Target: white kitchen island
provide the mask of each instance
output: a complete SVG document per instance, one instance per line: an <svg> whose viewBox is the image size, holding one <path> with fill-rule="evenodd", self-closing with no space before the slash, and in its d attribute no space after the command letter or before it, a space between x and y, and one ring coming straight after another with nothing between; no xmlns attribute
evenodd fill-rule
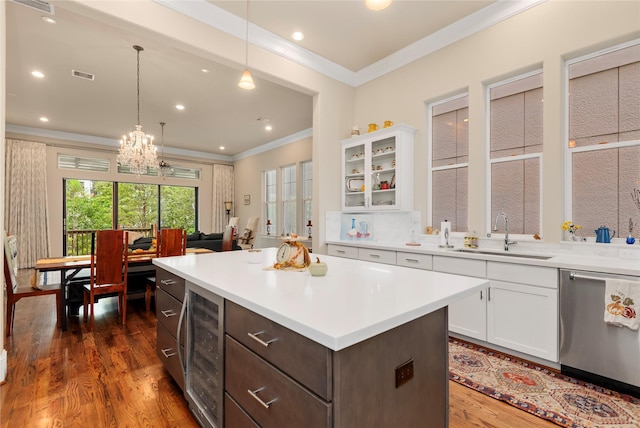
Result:
<svg viewBox="0 0 640 428"><path fill-rule="evenodd" d="M329 266L325 277L313 277L307 272L269 270L275 259L275 249L264 249L262 263L249 264L247 251L240 251L154 259L154 265L185 280L186 288L212 293L224 299L224 404L224 416L218 426L323 426L347 427L448 426L447 305L487 286L486 280L327 256L320 256Z"/></svg>

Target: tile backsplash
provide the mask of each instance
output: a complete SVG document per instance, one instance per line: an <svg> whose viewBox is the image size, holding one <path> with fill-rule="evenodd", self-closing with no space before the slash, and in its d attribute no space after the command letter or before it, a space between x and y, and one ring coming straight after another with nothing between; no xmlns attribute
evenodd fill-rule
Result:
<svg viewBox="0 0 640 428"><path fill-rule="evenodd" d="M403 242L415 239L421 232L421 217L419 211L378 212L360 213L345 213L338 211L326 212L326 241L362 241L385 242Z"/></svg>

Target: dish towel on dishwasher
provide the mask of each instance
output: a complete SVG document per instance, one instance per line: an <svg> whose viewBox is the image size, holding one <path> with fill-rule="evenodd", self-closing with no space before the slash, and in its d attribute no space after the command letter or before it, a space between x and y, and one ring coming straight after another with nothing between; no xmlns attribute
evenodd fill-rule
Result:
<svg viewBox="0 0 640 428"><path fill-rule="evenodd" d="M640 282L620 280L618 279L607 279L605 282L605 301L604 322L621 327L627 327L633 330L638 330L640 326L640 318L637 316L640 311Z"/></svg>

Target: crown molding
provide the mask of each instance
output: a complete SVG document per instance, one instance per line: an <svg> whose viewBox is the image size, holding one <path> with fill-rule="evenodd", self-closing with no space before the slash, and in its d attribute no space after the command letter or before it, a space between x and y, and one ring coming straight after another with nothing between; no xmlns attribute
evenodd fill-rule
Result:
<svg viewBox="0 0 640 428"><path fill-rule="evenodd" d="M490 5L430 35L411 44L388 56L356 72L352 71L306 49L292 42L249 22L249 43L290 60L350 86L356 87L382 76L460 40L516 15L547 0L499 0ZM157 3L240 39L245 39L246 20L204 0L183 1L179 0L152 0Z"/></svg>
<svg viewBox="0 0 640 428"><path fill-rule="evenodd" d="M313 133L313 128L308 128L308 129L295 133L262 145L253 149L251 149L233 156L232 155L232 160L235 161L259 154L277 148L296 142L305 138L312 137Z"/></svg>
<svg viewBox="0 0 640 428"><path fill-rule="evenodd" d="M92 144L90 145L113 147L116 151L120 145L120 140L95 136L39 128L20 126L21 125L6 124L5 132L31 136L83 143ZM232 156L218 155L205 152L188 150L176 148L165 147L164 153L203 159L231 162Z"/></svg>

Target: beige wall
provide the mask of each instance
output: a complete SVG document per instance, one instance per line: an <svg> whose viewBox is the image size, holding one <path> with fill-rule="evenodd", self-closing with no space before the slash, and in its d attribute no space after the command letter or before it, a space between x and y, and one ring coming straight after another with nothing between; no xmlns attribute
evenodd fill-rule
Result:
<svg viewBox="0 0 640 428"><path fill-rule="evenodd" d="M356 123L362 128L369 122L382 123L385 119L418 127L415 143L415 208L421 211L423 225L427 225L427 188L430 179L427 175L427 154L426 103L468 90L470 118L469 126L470 156L469 179L469 228L485 234L489 220L486 215L485 168L486 138L484 89L487 84L542 67L544 71L544 143L542 236L548 243L561 240L561 225L564 221L564 151L564 60L639 37L640 33L640 1L548 1L510 19L462 40L358 88L355 101Z"/></svg>
<svg viewBox="0 0 640 428"><path fill-rule="evenodd" d="M279 167L295 164L299 166L301 162L310 161L312 157L312 138L306 138L248 158L238 160L234 163L235 195L233 215L240 217L239 227L241 232L250 217L260 217L258 233L264 233L264 225L266 221L264 217L262 207L263 190L262 183L262 172L267 170L276 169L278 183L281 179ZM243 196L249 194L252 201L250 205L244 205ZM300 177L300 169L297 177Z"/></svg>
<svg viewBox="0 0 640 428"><path fill-rule="evenodd" d="M5 317L4 313L5 307L4 302L0 307L0 382L4 382L6 375L6 352L4 349L4 341ZM5 108L6 104L5 95L6 91L5 86L5 78L0 79L0 135L5 135L5 120L6 112ZM4 138L0 138L0 189L4 196L5 148L5 142ZM0 31L0 70L5 70L6 58L6 31ZM6 28L5 2L0 5L0 28ZM4 225L4 197L0 199L0 224ZM4 284L4 268L0 273L1 284ZM2 247L4 250L4 242Z"/></svg>

